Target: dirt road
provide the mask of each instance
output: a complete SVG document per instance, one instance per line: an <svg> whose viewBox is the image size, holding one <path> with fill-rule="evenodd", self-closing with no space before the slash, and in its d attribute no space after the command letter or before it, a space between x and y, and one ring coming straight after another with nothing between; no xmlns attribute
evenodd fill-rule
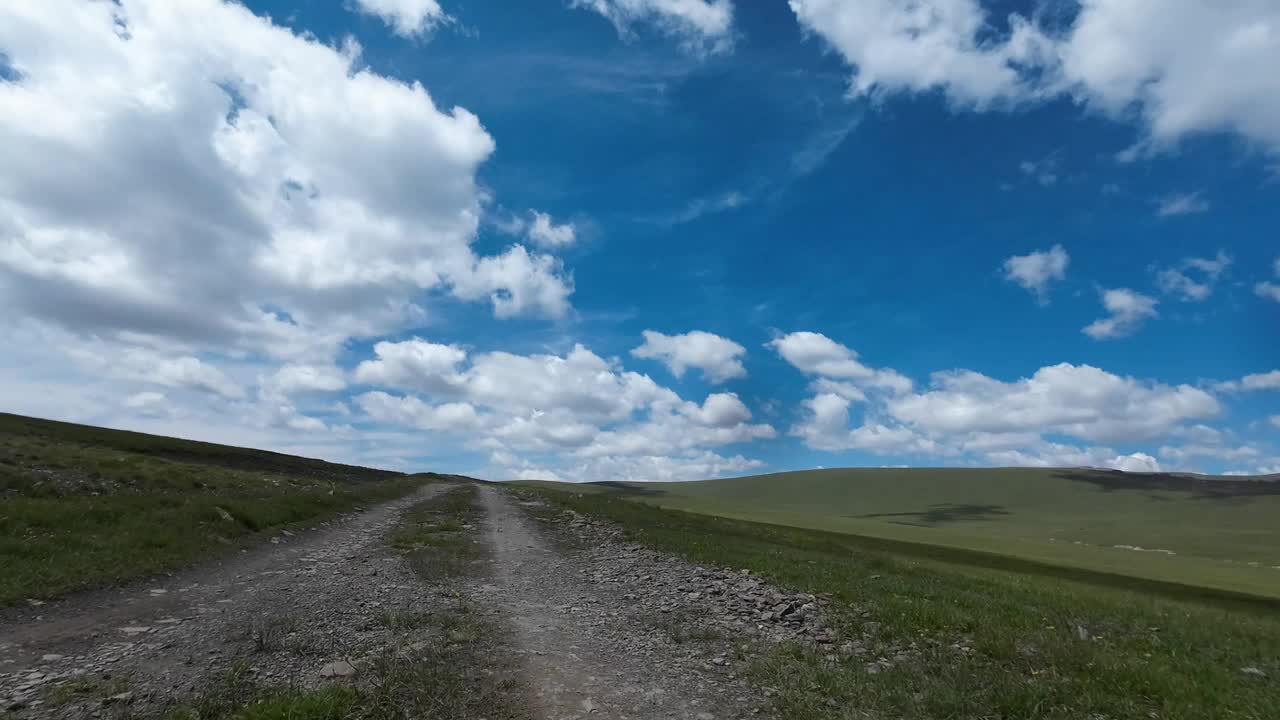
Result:
<svg viewBox="0 0 1280 720"><path fill-rule="evenodd" d="M257 548L153 584L90 593L20 612L0 622L0 716L19 718L111 717L113 707L138 717L158 716L232 673L248 674L256 685L306 690L332 683L412 644L388 617L434 617L447 603L479 606L501 632L502 657L517 659L507 676L518 674L530 716L552 720L615 718L621 720L768 718L766 697L741 677L747 642L797 639L827 642L812 596L787 596L740 570L701 567L624 542L618 529L591 519L546 512L536 519L527 506L549 509L491 485L478 488L484 519L464 532L484 550L465 577L445 581L450 587L429 587L385 538L414 504L459 486L440 484L305 533L282 535Z"/></svg>
<svg viewBox="0 0 1280 720"><path fill-rule="evenodd" d="M632 597L588 581L593 573L585 557L566 552L551 542L503 491L488 486L481 491L488 518L488 535L494 551L495 573L481 600L500 608L515 632L513 645L523 656L528 683L544 718L551 720L592 717L638 720L715 720L750 716L758 701L753 692L722 670L708 668L706 653L692 646L679 646L655 619L639 611Z"/></svg>

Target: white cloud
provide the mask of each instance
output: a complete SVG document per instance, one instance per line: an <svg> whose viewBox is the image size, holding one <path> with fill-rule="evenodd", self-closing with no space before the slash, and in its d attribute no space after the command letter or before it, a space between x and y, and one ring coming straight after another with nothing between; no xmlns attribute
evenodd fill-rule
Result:
<svg viewBox="0 0 1280 720"><path fill-rule="evenodd" d="M1245 390L1269 390L1280 389L1280 370L1274 370L1266 373L1252 374L1243 377L1240 383L1241 387Z"/></svg>
<svg viewBox="0 0 1280 720"><path fill-rule="evenodd" d="M530 254L523 246L514 245L501 255L481 258L466 272L455 277L453 281L455 294L464 299L478 299L487 295L492 302L496 317L505 318L523 314L540 312L553 317L563 317L570 308L568 297L573 291L572 278L565 273L559 260L551 256Z"/></svg>
<svg viewBox="0 0 1280 720"><path fill-rule="evenodd" d="M148 417L165 417L171 413L171 409L167 402L166 396L162 393L151 391L141 391L126 398L123 402L124 407Z"/></svg>
<svg viewBox="0 0 1280 720"><path fill-rule="evenodd" d="M911 380L891 369L873 369L859 362L857 352L819 333L801 331L778 337L766 344L777 352L789 363L803 372L831 379L848 380L861 387L872 387L897 392L908 392L912 386Z"/></svg>
<svg viewBox="0 0 1280 720"><path fill-rule="evenodd" d="M1098 340L1118 338L1132 335L1145 320L1157 315L1155 308L1158 300L1129 289L1105 289L1101 294L1104 307L1108 311L1108 316L1098 320L1083 328L1082 332Z"/></svg>
<svg viewBox="0 0 1280 720"><path fill-rule="evenodd" d="M475 408L467 403L446 403L433 406L415 397L396 397L380 391L363 393L353 399L368 416L382 422L404 425L426 430L461 432L475 429L480 424L480 418Z"/></svg>
<svg viewBox="0 0 1280 720"><path fill-rule="evenodd" d="M1179 446L1165 446L1160 448L1158 453L1160 457L1174 462L1184 466L1189 461L1195 458L1210 458L1233 462L1260 457L1261 453L1257 448L1250 446L1243 446L1231 447L1218 444L1191 444Z"/></svg>
<svg viewBox="0 0 1280 720"><path fill-rule="evenodd" d="M1184 262L1185 266L1199 270L1212 280L1216 280L1230 267L1234 260L1230 254L1220 250L1214 258L1187 258Z"/></svg>
<svg viewBox="0 0 1280 720"><path fill-rule="evenodd" d="M1119 454L1112 449L1104 447L1080 447L1056 443L1040 442L1024 449L995 451L986 454L987 460L996 466L1023 467L1097 467L1115 469L1130 472L1159 472L1161 467L1157 459L1146 453Z"/></svg>
<svg viewBox="0 0 1280 720"><path fill-rule="evenodd" d="M354 0L358 10L364 13L376 16L385 21L395 34L407 37L419 36L450 19L443 11L437 0Z"/></svg>
<svg viewBox="0 0 1280 720"><path fill-rule="evenodd" d="M855 94L940 91L958 106L979 107L1033 102L1066 95L1082 104L1118 118L1139 118L1144 128L1146 148L1157 149L1194 133L1221 131L1235 132L1273 151L1280 151L1280 76L1270 70L1280 65L1280 5L1266 0L1225 0L1213 3L1171 3L1148 0L1083 0L1068 28L1042 28L1016 13L1000 24L978 0L791 0L790 5L802 26L827 40L853 69L852 90Z"/></svg>
<svg viewBox="0 0 1280 720"><path fill-rule="evenodd" d="M979 40L990 27L984 8L975 0L865 0L857 3L838 0L790 0L790 6L803 28L822 36L855 69L850 89L856 94L900 91L918 93L940 89L956 104L982 107L998 101L1014 101L1034 92L1017 70L1022 64L1036 62L1044 50L1046 42L1028 22L1018 19L1006 38Z"/></svg>
<svg viewBox="0 0 1280 720"><path fill-rule="evenodd" d="M1039 369L1033 376L1012 382L1003 382L975 372L962 370L933 374L932 390L889 400L888 412L897 419L932 433L948 435L979 432L998 433L1029 432L1067 435L1093 441L1141 440L1167 435L1186 422L1214 416L1220 412L1219 402L1207 392L1187 385L1172 386L1119 376L1091 366L1064 363Z"/></svg>
<svg viewBox="0 0 1280 720"><path fill-rule="evenodd" d="M415 339L397 343L383 342L374 346L376 358L359 364L355 374L357 381L424 393L432 402L411 396L397 397L381 392L366 393L356 400L368 414L378 420L427 429L465 431L470 443L507 458L517 457L535 471L547 465L529 458L542 453L556 453L560 466L578 466L579 473L567 468L562 474L573 478L613 462L623 466L642 456L651 465L666 457L673 462L660 473L665 477L715 465L704 453L710 448L775 437L772 426L751 423L751 412L736 394L712 393L700 404L684 400L644 375L623 370L615 360L605 360L579 344L566 355L518 355L499 351L470 356L459 348ZM462 404L475 410L462 423L457 415ZM455 414L442 421L441 409L449 409Z"/></svg>
<svg viewBox="0 0 1280 720"><path fill-rule="evenodd" d="M1280 369L1267 372L1251 374L1245 376L1238 381L1234 380L1220 382L1213 384L1213 389L1222 392L1253 391L1280 389Z"/></svg>
<svg viewBox="0 0 1280 720"><path fill-rule="evenodd" d="M660 360L677 377L682 377L688 368L699 368L708 381L715 383L721 383L731 379L745 377L747 373L740 359L746 352L746 348L731 340L705 331L693 331L678 335L668 335L650 330L643 331L644 343L630 351L634 357Z"/></svg>
<svg viewBox="0 0 1280 720"><path fill-rule="evenodd" d="M486 198L474 177L494 149L494 141L464 108L439 109L423 86L383 77L361 66L355 42L334 49L256 16L239 4L200 0L177 4L155 0L89 3L55 0L0 7L0 43L20 79L0 84L0 145L10 149L0 181L0 300L13 312L102 337L148 336L170 338L213 352L266 354L310 361L328 358L351 336L376 336L422 318L424 291L440 290L465 299L490 299L497 315L566 314L571 283L558 262L516 246L498 257L477 257L471 247Z"/></svg>
<svg viewBox="0 0 1280 720"><path fill-rule="evenodd" d="M1173 295L1184 301L1198 302L1208 299L1212 294L1217 281L1233 262L1233 258L1222 250L1213 258L1185 258L1178 267L1159 269L1156 276L1157 284L1163 292ZM1199 281L1187 274L1192 272L1200 277Z"/></svg>
<svg viewBox="0 0 1280 720"><path fill-rule="evenodd" d="M607 18L615 27L618 33L625 37L630 35L632 26L639 23L652 23L664 32L679 39L688 50L698 53L727 51L732 45L733 6L729 0L571 0L571 6L593 11Z"/></svg>
<svg viewBox="0 0 1280 720"><path fill-rule="evenodd" d="M554 248L560 248L573 244L577 236L576 227L571 223L555 224L549 214L537 211L531 211L531 218L526 227L526 234L530 241L541 247Z"/></svg>
<svg viewBox="0 0 1280 720"><path fill-rule="evenodd" d="M1065 276L1070 257L1061 245L1055 245L1047 251L1037 251L1021 256L1013 256L1005 260L1004 267L1006 279L1015 283L1036 295L1041 305L1048 305L1048 289L1052 282L1062 280Z"/></svg>
<svg viewBox="0 0 1280 720"><path fill-rule="evenodd" d="M1129 472L1140 472L1157 473L1161 471L1161 467L1156 458L1141 452L1125 455L1120 455L1108 461L1107 466L1118 470Z"/></svg>
<svg viewBox="0 0 1280 720"><path fill-rule="evenodd" d="M429 392L450 392L463 383L463 379L457 368L467 357L466 351L456 346L431 343L418 338L399 342L381 341L374 346L375 359L363 361L355 369L356 382Z"/></svg>
<svg viewBox="0 0 1280 720"><path fill-rule="evenodd" d="M1265 282L1260 282L1255 285L1255 292L1258 296L1280 302L1280 284ZM1277 257L1274 262L1274 274L1280 278L1280 257Z"/></svg>
<svg viewBox="0 0 1280 720"><path fill-rule="evenodd" d="M346 381L342 371L334 367L307 365L290 363L282 366L268 379L268 384L284 394L313 391L324 392L335 392L346 388Z"/></svg>
<svg viewBox="0 0 1280 720"><path fill-rule="evenodd" d="M1164 293L1174 295L1185 301L1204 301L1210 297L1213 289L1211 284L1207 282L1197 282L1180 270L1173 268L1166 268L1158 272L1156 278L1157 284Z"/></svg>
<svg viewBox="0 0 1280 720"><path fill-rule="evenodd" d="M1204 199L1201 192L1173 194L1160 199L1157 204L1157 215L1161 217L1167 217L1208 212L1210 206L1208 201Z"/></svg>
<svg viewBox="0 0 1280 720"><path fill-rule="evenodd" d="M1058 160L1056 155L1051 155L1040 161L1025 160L1019 164L1019 171L1025 176L1033 180L1043 187L1049 187L1055 185L1059 179Z"/></svg>

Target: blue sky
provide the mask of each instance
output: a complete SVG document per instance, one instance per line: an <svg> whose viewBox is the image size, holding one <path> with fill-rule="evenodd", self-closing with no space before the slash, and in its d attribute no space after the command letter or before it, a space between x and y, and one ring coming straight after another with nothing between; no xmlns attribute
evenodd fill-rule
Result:
<svg viewBox="0 0 1280 720"><path fill-rule="evenodd" d="M12 310L0 326L6 410L394 467L456 471L495 478L684 479L833 465L1083 465L1218 472L1280 472L1280 243L1280 79L1280 9L1261 1L1154 12L1120 0L1048 6L1016 2L636 0L446 0L65 2L0 11L0 142L18 151L0 181L0 295Z"/></svg>

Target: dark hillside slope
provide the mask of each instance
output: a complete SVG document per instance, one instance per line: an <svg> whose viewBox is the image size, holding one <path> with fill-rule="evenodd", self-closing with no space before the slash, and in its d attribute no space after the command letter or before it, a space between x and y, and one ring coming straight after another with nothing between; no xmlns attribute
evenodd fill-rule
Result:
<svg viewBox="0 0 1280 720"><path fill-rule="evenodd" d="M311 525L359 506L396 497L440 476L428 474L414 476L256 450L0 414L0 599L0 605L59 596L68 592L122 582L177 568L296 527Z"/></svg>

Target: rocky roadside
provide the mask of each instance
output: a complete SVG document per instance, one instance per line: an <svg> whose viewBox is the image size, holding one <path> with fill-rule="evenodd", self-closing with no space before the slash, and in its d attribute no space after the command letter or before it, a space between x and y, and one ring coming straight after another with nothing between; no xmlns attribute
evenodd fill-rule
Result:
<svg viewBox="0 0 1280 720"><path fill-rule="evenodd" d="M671 615L702 630L707 634L772 642L796 641L830 653L851 652L856 643L838 642L838 633L827 625L825 608L832 602L828 596L785 591L746 570L703 566L626 541L623 529L612 522L562 509L554 520L542 516L544 523L569 543L580 548L580 556L588 563L582 572L591 583L616 589L624 598L656 616ZM545 506L539 500L524 500L522 504L536 508Z"/></svg>

